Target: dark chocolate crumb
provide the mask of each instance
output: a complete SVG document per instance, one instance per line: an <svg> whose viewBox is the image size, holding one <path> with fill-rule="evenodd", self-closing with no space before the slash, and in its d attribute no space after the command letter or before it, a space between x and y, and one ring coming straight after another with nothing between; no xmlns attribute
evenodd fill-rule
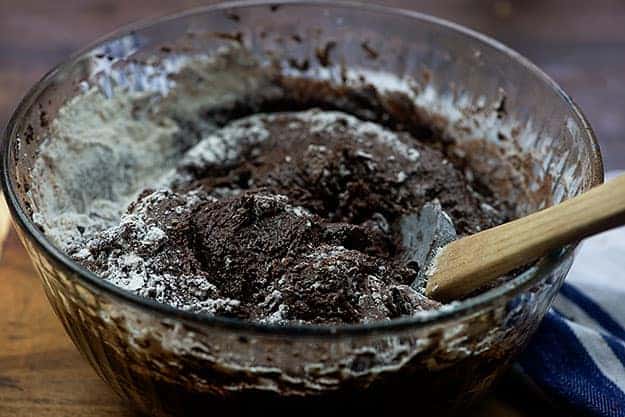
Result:
<svg viewBox="0 0 625 417"><path fill-rule="evenodd" d="M30 124L28 125L27 125L25 130L24 133L24 138L26 142L26 144L31 144L34 139L34 130L32 125Z"/></svg>
<svg viewBox="0 0 625 417"><path fill-rule="evenodd" d="M495 110L497 114L497 119L501 119L507 115L506 102L507 99L505 95L502 94L500 98L495 107Z"/></svg>
<svg viewBox="0 0 625 417"><path fill-rule="evenodd" d="M291 67L296 69L300 71L306 71L309 69L310 65L308 60L304 59L300 61L296 59L292 58L289 58L288 62Z"/></svg>
<svg viewBox="0 0 625 417"><path fill-rule="evenodd" d="M219 38L234 41L240 44L243 44L243 33L241 32L227 33L229 32L213 32L213 35Z"/></svg>
<svg viewBox="0 0 625 417"><path fill-rule="evenodd" d="M43 128L47 128L49 125L49 123L46 111L41 111L40 114L40 126Z"/></svg>
<svg viewBox="0 0 625 417"><path fill-rule="evenodd" d="M338 44L334 41L328 41L324 47L320 47L316 48L315 53L318 60L321 66L326 67L330 66L331 64L330 56L331 52Z"/></svg>
<svg viewBox="0 0 625 417"><path fill-rule="evenodd" d="M227 19L231 20L235 22L239 22L241 19L239 15L234 12L230 11L226 11L225 14Z"/></svg>
<svg viewBox="0 0 625 417"><path fill-rule="evenodd" d="M368 58L375 60L379 58L379 54L378 51L371 47L368 43L368 41L365 41L361 43L361 47L365 52Z"/></svg>

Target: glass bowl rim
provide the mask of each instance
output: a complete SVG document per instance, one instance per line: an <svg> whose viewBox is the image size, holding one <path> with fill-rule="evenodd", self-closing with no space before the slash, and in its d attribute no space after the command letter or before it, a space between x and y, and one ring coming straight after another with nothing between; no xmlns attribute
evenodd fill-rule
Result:
<svg viewBox="0 0 625 417"><path fill-rule="evenodd" d="M529 60L501 43L485 35L455 23L419 12L374 4L365 4L354 1L312 0L239 0L192 8L165 16L132 23L97 39L48 71L26 94L15 110L6 127L1 145L2 159L2 188L14 221L33 239L45 253L93 290L103 292L119 302L123 302L166 318L182 320L191 324L270 335L329 337L369 336L373 334L398 332L409 329L420 329L432 325L440 325L459 317L473 314L493 303L503 303L540 281L568 257L572 256L577 244L566 246L541 259L537 264L508 282L478 295L449 305L436 310L411 317L361 324L325 325L311 325L297 324L277 325L190 312L181 310L132 293L102 279L92 272L82 267L50 242L35 225L19 203L9 172L11 147L17 136L15 130L21 118L31 107L35 99L57 75L73 65L78 60L98 46L142 29L189 16L248 7L285 5L292 6L312 6L366 10L370 12L405 17L439 26L480 42L503 53L537 77L563 100L584 130L591 148L591 186L603 183L603 163L597 139L588 121L576 104L558 84Z"/></svg>

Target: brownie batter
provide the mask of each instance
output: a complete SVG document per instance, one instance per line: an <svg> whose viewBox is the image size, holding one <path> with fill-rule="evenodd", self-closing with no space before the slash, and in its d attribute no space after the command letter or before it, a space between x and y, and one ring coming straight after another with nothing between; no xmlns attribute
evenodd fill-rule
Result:
<svg viewBox="0 0 625 417"><path fill-rule="evenodd" d="M359 323L397 318L440 305L422 295L422 284L417 278L424 261L422 245L431 245L416 224L425 207L446 224L446 233L452 237L473 233L505 221L511 216L472 189L464 175L449 162L441 151L406 132L396 132L341 112L313 109L308 111L258 114L230 121L192 147L158 188L144 190L128 208L119 224L94 234L85 246L70 248L70 255L94 272L127 289L181 309L272 323L313 323L322 324Z"/></svg>

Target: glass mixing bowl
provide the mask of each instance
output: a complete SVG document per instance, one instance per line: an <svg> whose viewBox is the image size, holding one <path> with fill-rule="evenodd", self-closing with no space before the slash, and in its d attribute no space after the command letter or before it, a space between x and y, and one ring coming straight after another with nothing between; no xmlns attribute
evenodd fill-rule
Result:
<svg viewBox="0 0 625 417"><path fill-rule="evenodd" d="M49 72L24 98L7 127L2 148L2 185L18 232L42 280L47 297L75 345L111 388L136 408L152 415L180 415L247 412L290 410L390 410L411 407L418 413L452 414L465 408L486 391L528 342L567 274L574 256L574 245L556 251L505 284L437 311L405 319L361 325L327 326L275 326L184 312L126 292L88 272L55 247L33 223L28 195L31 169L42 139L61 105L99 76L99 87L105 89L108 82L124 82L106 77L106 63L132 68L140 57L213 51L231 41L243 42L258 58L288 69L287 61L309 59L305 76L340 83L346 68L389 73L401 79L419 79L421 89L430 87L459 105L496 110L499 119L516 121L526 132L510 141L519 154L532 156L519 162L532 195L518 199L519 214L581 194L603 180L601 156L591 129L575 104L551 79L524 58L495 41L457 25L417 13L369 5L331 2L226 2L127 28L108 36ZM146 88L140 77L128 79L128 88ZM496 147L503 146L502 135L487 133ZM319 50L333 54L332 62L319 58Z"/></svg>

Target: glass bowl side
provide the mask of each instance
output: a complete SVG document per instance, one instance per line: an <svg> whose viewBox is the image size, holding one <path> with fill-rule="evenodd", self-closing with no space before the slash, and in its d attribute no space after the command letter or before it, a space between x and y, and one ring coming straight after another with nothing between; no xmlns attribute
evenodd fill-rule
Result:
<svg viewBox="0 0 625 417"><path fill-rule="evenodd" d="M212 7L119 32L57 68L35 87L20 106L7 130L4 185L21 237L43 281L48 298L76 346L116 392L143 410L164 415L182 415L210 404L245 404L247 399L261 401L289 398L295 403L303 399L336 398L346 395L361 398L363 404L401 404L417 395L423 404L438 404L450 411L460 408L484 391L522 348L539 323L567 273L574 253L569 247L540 261L535 267L505 285L431 315L387 323L341 328L274 328L190 315L152 304L106 284L73 264L49 244L28 218L29 173L39 145L59 107L79 91L94 74L102 71L102 61L133 64L139 57L175 53L206 53L232 41L203 34L240 33L242 41L262 60L276 59L290 72L288 60L310 60L306 76L341 83L345 68L372 73L386 72L399 79L410 79L413 90L422 93L431 88L455 107L474 111L482 123L467 135L462 146L470 152L486 154L496 148L508 156L519 187L506 187L510 172L490 172L489 179L504 192L527 190L519 204L520 214L573 196L602 181L601 158L589 127L571 100L537 69L511 51L483 37L432 18L375 7L338 6L301 3L274 7L266 4ZM314 59L330 42L337 42L329 51L335 59L331 66ZM449 134L465 126L449 123L449 111L440 129ZM493 148L473 149L477 139L493 142Z"/></svg>

